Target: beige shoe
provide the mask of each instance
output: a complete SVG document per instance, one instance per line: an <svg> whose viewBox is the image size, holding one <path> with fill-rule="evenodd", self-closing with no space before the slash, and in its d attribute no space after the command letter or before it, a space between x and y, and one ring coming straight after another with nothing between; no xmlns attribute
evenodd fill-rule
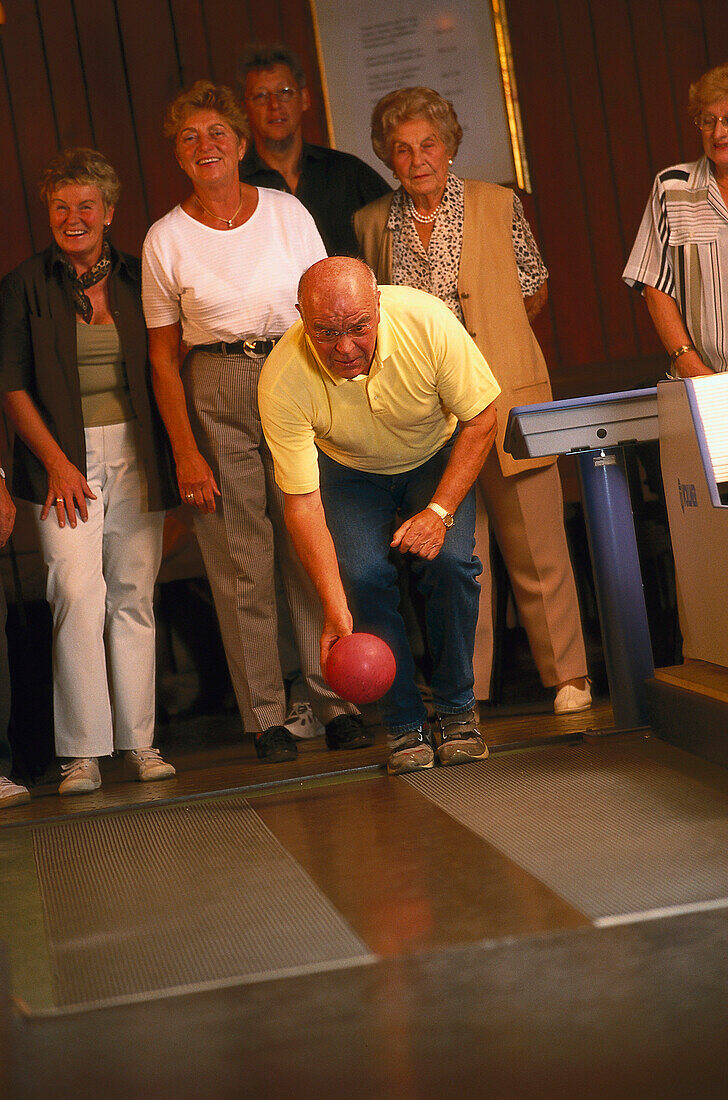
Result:
<svg viewBox="0 0 728 1100"><path fill-rule="evenodd" d="M4 776L0 775L0 809L16 805L24 804L30 802L30 794L27 788L21 785L13 783L10 779Z"/></svg>
<svg viewBox="0 0 728 1100"><path fill-rule="evenodd" d="M589 709L592 705L592 697L590 689L591 681L586 677L586 687L582 690L570 684L566 684L559 689L554 699L554 713L560 715L574 713Z"/></svg>
<svg viewBox="0 0 728 1100"><path fill-rule="evenodd" d="M136 750L129 750L125 752L124 765L128 778L144 782L163 780L176 776L176 770L173 766L162 759L158 749L152 747Z"/></svg>
<svg viewBox="0 0 728 1100"><path fill-rule="evenodd" d="M89 793L100 788L101 784L101 778L97 760L93 758L77 758L61 765L62 781L59 786L59 795L67 795Z"/></svg>
<svg viewBox="0 0 728 1100"><path fill-rule="evenodd" d="M426 724L415 729L388 736L388 743L390 750L390 756L387 762L387 772L391 775L397 775L420 770L432 769L434 765L434 755L428 726Z"/></svg>
<svg viewBox="0 0 728 1100"><path fill-rule="evenodd" d="M437 745L437 756L441 765L446 766L461 764L488 757L488 749L477 727L477 722L474 708L454 714L438 714L437 718L439 730L435 733Z"/></svg>

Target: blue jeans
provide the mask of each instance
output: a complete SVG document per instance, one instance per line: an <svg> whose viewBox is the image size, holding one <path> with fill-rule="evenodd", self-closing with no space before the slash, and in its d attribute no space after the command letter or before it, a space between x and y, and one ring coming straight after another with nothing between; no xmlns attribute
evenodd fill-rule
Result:
<svg viewBox="0 0 728 1100"><path fill-rule="evenodd" d="M432 499L450 455L454 439L450 440L434 457L416 469L397 475L365 473L340 465L319 451L321 493L328 526L331 532L356 629L370 632L385 639L394 652L397 668L394 684L379 704L382 721L389 732L395 734L420 726L426 719L426 711L415 681L415 666L399 607L398 572L392 556L400 552L390 548L391 537L401 522L425 508ZM475 496L472 489L459 507L440 553L432 562L406 554L406 563L416 578L417 587L424 598L427 639L434 666L431 685L435 707L440 713L455 713L473 707L473 649L478 611L480 562L474 555Z"/></svg>

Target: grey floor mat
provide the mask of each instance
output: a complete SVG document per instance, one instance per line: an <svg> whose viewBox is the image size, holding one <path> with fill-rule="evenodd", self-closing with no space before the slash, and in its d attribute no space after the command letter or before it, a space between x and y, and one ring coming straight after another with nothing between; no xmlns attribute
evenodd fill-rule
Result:
<svg viewBox="0 0 728 1100"><path fill-rule="evenodd" d="M368 957L368 950L305 872L277 841L243 797L208 803L203 802L77 819L33 828L33 840L58 1006L82 1004L147 992Z"/></svg>
<svg viewBox="0 0 728 1100"><path fill-rule="evenodd" d="M629 742L611 740L598 743L528 750L495 756L486 762L413 774L403 777L422 794L464 824L593 920L624 914L686 906L728 897L728 792L699 780L690 766L680 769L680 751L654 740Z"/></svg>

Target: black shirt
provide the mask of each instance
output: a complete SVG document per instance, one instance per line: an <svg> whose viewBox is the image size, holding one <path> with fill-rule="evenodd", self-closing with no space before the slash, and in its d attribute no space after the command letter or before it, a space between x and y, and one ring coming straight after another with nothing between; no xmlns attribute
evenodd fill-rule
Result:
<svg viewBox="0 0 728 1100"><path fill-rule="evenodd" d="M382 177L364 162L351 154L304 143L300 178L295 195L312 215L329 255L359 255L359 249L351 220L355 211L391 190ZM252 143L240 166L240 179L252 185L291 192L284 177L261 159Z"/></svg>

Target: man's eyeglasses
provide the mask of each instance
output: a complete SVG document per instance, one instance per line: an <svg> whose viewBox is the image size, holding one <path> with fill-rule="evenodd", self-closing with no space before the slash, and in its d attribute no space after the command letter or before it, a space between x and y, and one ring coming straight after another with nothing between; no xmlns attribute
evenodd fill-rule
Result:
<svg viewBox="0 0 728 1100"><path fill-rule="evenodd" d="M351 326L347 329L342 331L330 328L314 328L314 335L319 342L334 344L343 338L355 339L364 337L372 329L373 321L366 321Z"/></svg>
<svg viewBox="0 0 728 1100"><path fill-rule="evenodd" d="M274 98L283 103L289 102L297 93L299 89L288 87L284 87L273 91L265 91L261 90L249 96L250 100L257 106L265 106Z"/></svg>
<svg viewBox="0 0 728 1100"><path fill-rule="evenodd" d="M695 124L702 132L713 132L719 122L724 129L728 130L728 115L718 116L710 114L703 114L695 117Z"/></svg>

